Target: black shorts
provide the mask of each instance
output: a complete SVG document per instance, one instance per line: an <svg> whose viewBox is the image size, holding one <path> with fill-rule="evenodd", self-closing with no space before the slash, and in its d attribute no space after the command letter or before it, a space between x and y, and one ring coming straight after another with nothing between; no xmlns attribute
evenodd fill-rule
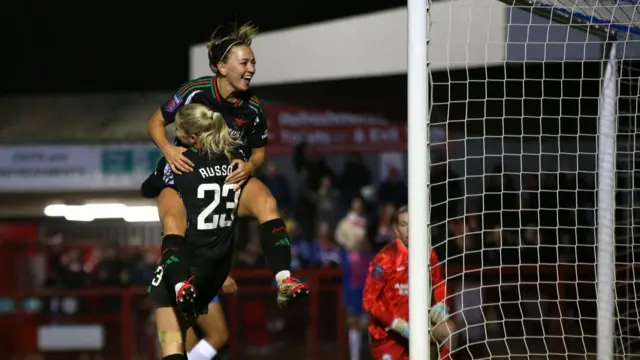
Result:
<svg viewBox="0 0 640 360"><path fill-rule="evenodd" d="M190 257L191 266L190 267L191 275L193 275L192 282L197 292L196 299L196 309L201 314L206 314L208 309L208 305L217 295L223 284L230 272L233 258L233 251L230 251L222 256L214 258L213 257L193 256ZM175 284L170 284L162 278L161 271L158 271L152 280L148 291L150 298L156 303L157 307L176 307L176 301Z"/></svg>

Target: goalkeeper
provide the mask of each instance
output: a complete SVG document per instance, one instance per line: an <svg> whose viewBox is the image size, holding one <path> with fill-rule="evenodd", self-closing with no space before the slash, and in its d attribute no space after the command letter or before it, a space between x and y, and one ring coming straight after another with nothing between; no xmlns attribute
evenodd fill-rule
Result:
<svg viewBox="0 0 640 360"><path fill-rule="evenodd" d="M397 238L378 253L369 267L369 271L363 294L363 307L371 318L368 328L371 340L372 357L376 360L400 360L409 358L408 342L409 338L408 310L408 210L406 206L400 208L394 217L393 226ZM433 286L433 293L434 305L430 310L429 315L432 325L431 335L441 344L450 339L454 329L454 323L449 318L448 307L445 302L446 294L446 285L439 268L436 253L431 251L431 282ZM451 346L450 341L442 348L441 357L446 357ZM432 358L437 358L437 349L433 347Z"/></svg>

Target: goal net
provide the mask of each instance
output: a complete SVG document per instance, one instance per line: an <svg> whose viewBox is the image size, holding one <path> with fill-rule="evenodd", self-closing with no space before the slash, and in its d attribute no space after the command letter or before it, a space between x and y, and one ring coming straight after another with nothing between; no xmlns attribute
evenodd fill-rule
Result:
<svg viewBox="0 0 640 360"><path fill-rule="evenodd" d="M640 357L640 328L635 270L636 236L638 232L640 163L637 143L640 64L633 59L640 56L640 10L635 1L549 0L506 0L502 2L452 0L429 3L429 90L430 132L446 130L446 140L432 139L429 147L430 241L447 276L448 299L456 329L451 346L456 359L623 359ZM450 53L455 47L466 51L467 63L434 64L434 51L444 49ZM446 23L462 11L471 24L470 31L456 31L457 21ZM479 35L473 30L490 33L493 29L485 23L492 22L505 31L502 39ZM483 56L494 59L495 41L501 41L502 61L478 61ZM485 14L497 14L486 7L501 9L504 19Z"/></svg>

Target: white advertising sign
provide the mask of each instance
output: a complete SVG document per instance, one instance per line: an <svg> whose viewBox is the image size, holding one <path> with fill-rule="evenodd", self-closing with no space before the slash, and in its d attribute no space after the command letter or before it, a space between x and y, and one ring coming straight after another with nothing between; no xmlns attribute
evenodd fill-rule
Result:
<svg viewBox="0 0 640 360"><path fill-rule="evenodd" d="M141 144L132 144L128 145L50 145L0 146L0 192L24 191L29 192L91 190L132 190L137 189L145 178L155 167L156 162L161 156L159 152L153 145Z"/></svg>

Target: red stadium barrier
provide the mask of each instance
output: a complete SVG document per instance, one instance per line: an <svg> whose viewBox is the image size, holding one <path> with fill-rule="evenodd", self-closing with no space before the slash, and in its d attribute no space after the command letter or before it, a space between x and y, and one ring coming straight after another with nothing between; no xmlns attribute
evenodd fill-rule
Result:
<svg viewBox="0 0 640 360"><path fill-rule="evenodd" d="M0 340L0 349L6 354L12 354L17 360L38 353L36 330L38 326L57 322L70 323L98 323L104 326L108 337L105 348L101 353L101 359L132 360L135 354L140 354L140 343L148 348L143 355L145 359L158 359L151 338L140 342L140 321L136 321L136 313L144 303L146 296L146 289L101 289L84 290L62 290L16 291L8 293L0 293L0 296L12 298L16 305L15 314L0 314L0 321L5 329L10 329ZM269 302L275 303L275 287L271 285L241 285L245 280L270 282L273 277L272 272L265 270L237 270L232 274L239 284L238 295L225 297L230 334L230 351L233 358L237 360L240 349L238 335L248 320L253 320L252 327L256 322L256 317L240 321L239 317L246 308L240 304L243 297L250 296L268 295L263 305ZM340 310L341 302L341 287L338 283L326 281L340 276L340 271L333 269L295 271L296 275L305 279L313 290L309 298L307 312L309 316L310 343L305 357L320 359L320 319L318 315L320 308L320 297L330 293L336 297L335 307ZM25 299L32 298L49 299L63 297L73 297L81 300L83 310L75 314L67 315L39 313L31 313L22 306ZM334 332L338 346L333 351L333 356L343 359L346 352L346 330L343 319L334 317ZM59 355L51 354L45 359L73 359L73 353ZM260 301L252 300L248 304L260 307ZM263 316L266 312L264 306L261 309ZM277 358L283 358L281 353Z"/></svg>

